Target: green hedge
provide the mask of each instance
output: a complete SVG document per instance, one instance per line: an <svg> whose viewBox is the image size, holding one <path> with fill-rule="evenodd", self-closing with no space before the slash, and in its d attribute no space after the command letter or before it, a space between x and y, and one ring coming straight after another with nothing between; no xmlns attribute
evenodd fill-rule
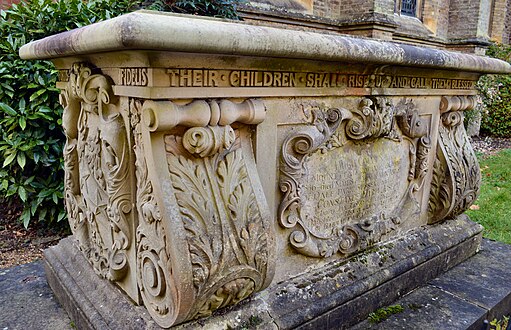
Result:
<svg viewBox="0 0 511 330"><path fill-rule="evenodd" d="M485 107L482 114L481 125L481 134L499 137L511 137L511 75L488 75L482 77L478 83L479 90L480 90L483 103ZM488 55L497 58L510 62L511 58L511 46L497 44L490 47L487 52Z"/></svg>
<svg viewBox="0 0 511 330"><path fill-rule="evenodd" d="M64 143L64 137L61 126L62 109L59 103L59 91L55 88L57 73L50 61L29 61L21 60L18 55L19 48L27 42L60 32L86 25L130 11L137 2L132 0L95 0L84 2L80 0L64 0L57 2L50 0L33 0L12 6L8 11L1 11L0 32L0 134L2 138L0 142L0 158L2 165L0 172L0 195L11 198L18 196L24 206L21 219L26 227L34 218L51 224L65 218L63 203L63 166L62 151Z"/></svg>
<svg viewBox="0 0 511 330"><path fill-rule="evenodd" d="M231 18L237 18L236 5L239 0L183 0L175 1L95 0L28 0L0 13L0 134L2 138L0 142L0 197L9 200L19 198L23 206L23 212L20 218L26 228L31 221L38 220L51 226L66 217L63 201L63 164L62 151L65 141L61 125L62 108L59 103L59 91L55 87L57 79L57 72L50 61L29 61L21 60L18 55L19 48L27 42L117 16L142 7L153 9Z"/></svg>
<svg viewBox="0 0 511 330"><path fill-rule="evenodd" d="M245 0L155 0L148 4L147 8L152 10L165 11L179 13L183 13L204 16L209 16L232 19L239 19L237 9L238 4L245 2Z"/></svg>

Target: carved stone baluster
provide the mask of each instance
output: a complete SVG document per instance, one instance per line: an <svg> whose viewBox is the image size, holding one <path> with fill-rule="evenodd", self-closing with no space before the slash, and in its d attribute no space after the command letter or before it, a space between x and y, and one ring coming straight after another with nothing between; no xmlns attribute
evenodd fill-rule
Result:
<svg viewBox="0 0 511 330"><path fill-rule="evenodd" d="M476 103L476 96L454 96L452 97L442 97L440 107L441 117L440 121L437 154L435 161L428 208L429 218L429 223L434 223L444 219L453 218L467 210L478 196L481 178L479 165L469 141L463 123L463 111L473 109Z"/></svg>
<svg viewBox="0 0 511 330"><path fill-rule="evenodd" d="M208 102L199 99L183 106L170 101L131 101L131 119L135 128L137 188L137 206L141 221L137 230L138 260L138 280L144 303L158 324L165 327L188 320L209 315L218 308L234 304L269 285L274 273L274 235L269 214L256 171L251 142L250 126L264 121L265 109L261 101L249 99L239 104L226 100Z"/></svg>

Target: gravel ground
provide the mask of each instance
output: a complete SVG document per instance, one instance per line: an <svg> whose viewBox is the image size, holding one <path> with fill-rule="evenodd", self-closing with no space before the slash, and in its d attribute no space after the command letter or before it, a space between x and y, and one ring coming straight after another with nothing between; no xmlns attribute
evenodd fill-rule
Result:
<svg viewBox="0 0 511 330"><path fill-rule="evenodd" d="M64 228L59 230L53 229L48 229L40 224L31 224L27 230L17 220L22 210L19 204L15 202L10 204L4 201L0 200L0 269L7 268L17 265L29 263L42 257L42 251L49 246L56 244L63 237L67 236L67 232Z"/></svg>
<svg viewBox="0 0 511 330"><path fill-rule="evenodd" d="M492 155L503 149L511 148L511 138L503 138L481 137L474 137L470 140L475 151L482 153L486 155Z"/></svg>

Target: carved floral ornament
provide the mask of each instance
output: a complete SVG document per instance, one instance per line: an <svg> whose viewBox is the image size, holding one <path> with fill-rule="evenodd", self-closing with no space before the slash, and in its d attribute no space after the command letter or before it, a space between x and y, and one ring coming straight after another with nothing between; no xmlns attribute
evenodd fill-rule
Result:
<svg viewBox="0 0 511 330"><path fill-rule="evenodd" d="M433 165L433 175L428 209L430 224L446 219L455 217L468 209L478 196L481 179L480 169L463 124L463 111L474 109L477 102L475 96L453 96L451 97L442 97L440 106L441 120L439 127L439 135L435 161Z"/></svg>
<svg viewBox="0 0 511 330"><path fill-rule="evenodd" d="M65 178L66 202L71 226L80 248L98 274L116 283L136 302L140 298L155 321L163 327L211 314L216 309L236 303L268 285L273 278L274 266L274 235L268 210L256 172L251 142L251 125L256 125L265 119L265 108L261 100L249 99L238 103L227 100L196 100L184 105L168 101L149 101L130 99L128 109L121 109L119 99L113 95L110 79L86 64L76 62L69 72L69 82L60 99L65 109L63 119L66 137L65 158Z"/></svg>
<svg viewBox="0 0 511 330"><path fill-rule="evenodd" d="M65 171L65 189L66 203L71 229L78 240L80 249L84 252L98 274L113 281L127 280L123 287L132 287L135 283L128 277L131 266L129 255L133 240L132 225L131 180L129 170L129 156L128 137L123 119L118 110L118 100L113 94L110 80L82 63L75 63L70 70L68 86L61 96L61 102L64 107L63 124L66 137L66 143L64 151Z"/></svg>
<svg viewBox="0 0 511 330"><path fill-rule="evenodd" d="M395 231L401 220L400 210L410 201L414 208L418 208L418 204L415 200L413 194L422 188L428 165L428 155L431 145L429 135L428 120L419 116L416 106L409 100L403 100L395 107L386 97L362 98L358 108L352 111L342 108L312 109L307 123L304 128L290 134L284 141L281 152L281 164L280 189L283 195L279 208L278 218L281 225L290 230L289 241L292 248L305 255L315 257L328 257L336 253L347 256L357 252L380 240L381 237ZM381 213L362 219L355 223L349 219L338 219L338 225L329 233L320 233L309 225L314 222L316 214L307 213L304 186L308 176L311 158L323 153L327 153L350 144L365 144L379 139L386 139L398 142L404 140L408 140L410 163L407 192L397 207L387 214Z"/></svg>
<svg viewBox="0 0 511 330"><path fill-rule="evenodd" d="M167 327L195 318L209 315L218 308L234 304L269 285L273 277L275 258L275 234L255 166L250 130L266 118L263 101L251 98L238 103L228 100L195 100L188 103L131 99L124 103L112 93L111 79L84 63L76 63L69 72L69 80L61 99L64 109L63 122L66 138L65 155L65 195L70 224L79 246L97 273L114 282L135 301L141 300L160 327ZM281 148L280 186L283 196L278 212L278 223L289 231L289 244L298 252L311 257L326 257L336 254L348 256L369 246L397 229L405 215L400 212L404 205L413 212L418 212L417 194L424 186L431 146L429 118L422 117L413 102L404 100L395 106L385 97L362 98L357 109L350 110L339 108L313 108L303 125L286 138ZM313 215L308 213L305 186L311 159L349 147L381 141L391 141L406 146L407 164L406 192L394 209L354 220L342 219L338 225L326 234L311 226ZM429 206L430 223L462 213L477 196L480 174L462 124L462 111L474 105L471 97L447 97L442 100L440 126ZM128 104L127 109L121 109L120 104Z"/></svg>
<svg viewBox="0 0 511 330"><path fill-rule="evenodd" d="M137 205L140 221L137 231L138 251L138 282L144 304L158 324L165 327L191 319L210 315L216 309L236 303L267 286L273 277L274 259L273 251L274 237L267 208L255 170L255 164L251 147L249 126L264 121L265 109L261 101L249 99L239 104L226 100L207 102L199 99L183 106L170 101L130 101L130 113L134 130L137 177ZM163 161L167 166L155 165L154 161Z"/></svg>

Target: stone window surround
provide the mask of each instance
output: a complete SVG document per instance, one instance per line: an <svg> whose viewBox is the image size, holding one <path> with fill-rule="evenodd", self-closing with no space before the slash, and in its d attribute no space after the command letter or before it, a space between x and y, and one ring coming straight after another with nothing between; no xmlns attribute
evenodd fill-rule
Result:
<svg viewBox="0 0 511 330"><path fill-rule="evenodd" d="M402 4L403 0L396 0L395 3L395 13L401 16L414 17L419 19L422 21L423 4L423 0L415 0L415 15L411 15L405 14L402 13Z"/></svg>

